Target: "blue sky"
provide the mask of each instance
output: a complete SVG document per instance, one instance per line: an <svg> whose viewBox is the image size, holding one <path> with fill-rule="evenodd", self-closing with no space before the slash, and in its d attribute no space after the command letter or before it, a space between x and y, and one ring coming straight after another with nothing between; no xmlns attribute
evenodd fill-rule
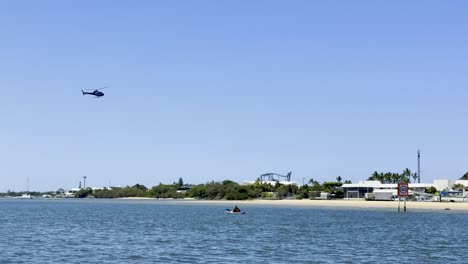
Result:
<svg viewBox="0 0 468 264"><path fill-rule="evenodd" d="M304 180L333 181L337 176L354 181L367 179L373 171L400 172L406 168L417 171L416 150L421 149L422 182L430 182L434 179L456 179L468 171L467 108L468 29L467 3L463 1L136 1L1 1L0 6L0 119L0 191L25 189L28 176L30 190L52 190L76 187L85 174L89 186L121 185L172 183L182 177L188 184L229 179L236 181L252 180L266 172L286 173L292 171L294 180L300 183ZM98 88L109 85L103 98L82 97L80 90Z"/></svg>

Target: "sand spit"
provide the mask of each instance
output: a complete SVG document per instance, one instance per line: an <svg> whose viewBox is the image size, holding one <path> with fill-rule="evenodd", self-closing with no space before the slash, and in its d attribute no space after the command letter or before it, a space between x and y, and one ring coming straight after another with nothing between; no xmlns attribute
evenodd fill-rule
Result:
<svg viewBox="0 0 468 264"><path fill-rule="evenodd" d="M126 198L116 198L120 200L147 200L171 202L171 201L179 203L190 204L208 204L231 205L254 205L269 206L292 207L331 207L357 209L393 209L398 210L398 201L376 201L354 200L311 200L307 199L299 200L264 200L260 199L256 200L244 200L240 201L224 200L203 200L188 198L190 199L160 199L141 197L128 197ZM423 210L434 210L438 211L443 210L466 211L468 212L468 203L440 202L418 202L408 201L406 205L408 212L412 209ZM404 201L400 202L400 207L403 212Z"/></svg>
<svg viewBox="0 0 468 264"><path fill-rule="evenodd" d="M224 205L228 204L231 205L261 205L270 206L293 207L338 207L354 209L362 208L363 209L370 209L374 208L379 209L398 209L398 201L376 201L354 200L248 200L244 201L212 200L178 200L182 202L193 203L217 204ZM407 202L406 205L408 211L412 209L425 210L445 210L468 211L468 203L428 202ZM403 212L404 203L400 202L400 207Z"/></svg>

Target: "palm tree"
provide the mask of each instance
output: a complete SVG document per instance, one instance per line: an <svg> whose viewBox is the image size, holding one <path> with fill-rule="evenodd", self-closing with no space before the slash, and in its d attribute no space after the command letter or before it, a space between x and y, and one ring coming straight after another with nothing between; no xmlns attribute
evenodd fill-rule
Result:
<svg viewBox="0 0 468 264"><path fill-rule="evenodd" d="M462 180L468 180L468 172L467 172L459 179Z"/></svg>
<svg viewBox="0 0 468 264"><path fill-rule="evenodd" d="M394 183L397 183L403 180L404 178L404 176L402 174L394 173L393 174Z"/></svg>
<svg viewBox="0 0 468 264"><path fill-rule="evenodd" d="M379 173L376 171L375 170L372 174L367 180L371 181L375 181L380 180L379 177Z"/></svg>
<svg viewBox="0 0 468 264"><path fill-rule="evenodd" d="M339 182L341 182L342 178L343 177L339 176L335 179Z"/></svg>
<svg viewBox="0 0 468 264"><path fill-rule="evenodd" d="M388 173L383 174L384 183L393 183L394 181L394 173L386 172Z"/></svg>
<svg viewBox="0 0 468 264"><path fill-rule="evenodd" d="M418 178L418 174L417 173L413 173L411 176L413 179L413 183L416 183L416 181Z"/></svg>
<svg viewBox="0 0 468 264"><path fill-rule="evenodd" d="M406 168L403 172L401 176L402 176L401 179L402 181L409 180L409 179L411 176L411 170L408 168Z"/></svg>

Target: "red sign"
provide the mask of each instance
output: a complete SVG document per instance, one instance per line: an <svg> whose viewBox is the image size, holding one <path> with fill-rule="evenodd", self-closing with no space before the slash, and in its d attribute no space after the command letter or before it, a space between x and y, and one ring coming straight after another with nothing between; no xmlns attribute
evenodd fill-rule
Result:
<svg viewBox="0 0 468 264"><path fill-rule="evenodd" d="M400 196L404 197L409 196L409 188L408 183L398 183L398 196Z"/></svg>

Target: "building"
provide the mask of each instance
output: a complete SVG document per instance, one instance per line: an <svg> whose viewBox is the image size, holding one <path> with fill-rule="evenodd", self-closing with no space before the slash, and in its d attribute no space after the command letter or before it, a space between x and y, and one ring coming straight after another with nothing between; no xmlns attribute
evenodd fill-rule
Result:
<svg viewBox="0 0 468 264"><path fill-rule="evenodd" d="M443 179L445 180L434 180L434 187L436 187L438 191L448 191L452 190L454 185L461 184L465 186L466 187L468 187L468 180L447 180Z"/></svg>
<svg viewBox="0 0 468 264"><path fill-rule="evenodd" d="M375 200L390 200L397 195L397 190L398 184L394 183L382 183L379 181L361 181L356 184L343 184L342 186L344 194L344 199L357 199L368 198L368 194L374 194ZM434 184L416 183L409 183L410 194L415 193L425 193L425 189L434 186Z"/></svg>
<svg viewBox="0 0 468 264"><path fill-rule="evenodd" d="M394 183L390 184L386 183L382 183L378 181L361 181L356 184L343 184L342 186L344 194L344 199L358 199L369 198L370 193L376 200L391 200L397 198L397 190L398 184ZM425 189L431 187L435 187L439 192L443 191L447 191L447 194L453 191L453 185L461 184L468 187L468 180L445 180L434 180L432 184L426 183L409 183L410 194L416 194L425 195Z"/></svg>
<svg viewBox="0 0 468 264"><path fill-rule="evenodd" d="M186 184L184 185L183 185L178 188L177 188L176 192L179 193L185 193L185 192L193 187L193 185L190 185Z"/></svg>
<svg viewBox="0 0 468 264"><path fill-rule="evenodd" d="M73 188L69 190L68 191L63 193L62 197L69 198L74 198L76 193L77 193L81 190L85 190L82 188ZM94 192L99 190L103 190L107 188L105 187L87 187L90 189ZM113 187L109 189L116 188L120 188L118 187Z"/></svg>
<svg viewBox="0 0 468 264"><path fill-rule="evenodd" d="M73 188L64 193L65 197L68 198L74 198L76 193L80 191L82 189L80 188Z"/></svg>

